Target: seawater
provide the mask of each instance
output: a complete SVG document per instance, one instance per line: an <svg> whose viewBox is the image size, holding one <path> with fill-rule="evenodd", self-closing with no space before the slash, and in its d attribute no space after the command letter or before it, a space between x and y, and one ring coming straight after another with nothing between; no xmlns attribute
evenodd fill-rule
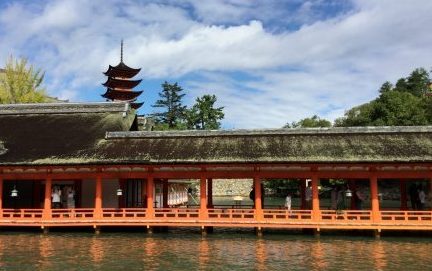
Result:
<svg viewBox="0 0 432 271"><path fill-rule="evenodd" d="M311 236L281 232L267 233L262 237L256 237L252 230L234 231L215 230L215 232L204 237L197 231L174 230L169 232L148 234L141 232L103 232L99 234L80 232L69 233L61 232L51 232L47 234L14 232L0 232L0 270L432 270L432 238L383 237L379 240L369 237L322 236L318 238Z"/></svg>

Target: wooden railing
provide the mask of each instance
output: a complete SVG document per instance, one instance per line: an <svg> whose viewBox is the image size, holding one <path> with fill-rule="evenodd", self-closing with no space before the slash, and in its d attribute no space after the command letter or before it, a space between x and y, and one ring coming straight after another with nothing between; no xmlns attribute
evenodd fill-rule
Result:
<svg viewBox="0 0 432 271"><path fill-rule="evenodd" d="M400 223L406 223L410 224L411 223L420 224L425 225L423 224L428 224L432 225L432 211L381 211L380 214L381 223L389 224Z"/></svg>
<svg viewBox="0 0 432 271"><path fill-rule="evenodd" d="M76 208L74 209L52 209L51 212L51 218L54 219L77 219L94 218L94 209L86 208Z"/></svg>
<svg viewBox="0 0 432 271"><path fill-rule="evenodd" d="M321 210L320 213L320 218L322 222L328 221L335 222L348 221L352 223L370 223L372 219L372 212L368 210L340 210L342 211L334 210Z"/></svg>
<svg viewBox="0 0 432 271"><path fill-rule="evenodd" d="M245 220L252 220L256 219L256 211L253 209L224 209L219 208L215 209L208 209L208 218L214 220L214 219L223 220L229 220L231 221L236 220L240 221Z"/></svg>
<svg viewBox="0 0 432 271"><path fill-rule="evenodd" d="M94 208L58 209L53 209L45 213L43 209L0 209L0 222L12 225L16 223L31 223L35 224L47 222L53 222L70 223L97 222L109 223L111 221L118 223L155 222L160 223L166 221L172 223L192 223L199 222L235 225L243 223L260 223L280 225L296 224L300 225L304 223L309 225L315 223L333 225L347 225L351 227L357 225L382 225L387 227L394 225L421 226L432 227L432 211L391 211L385 210L381 211L378 217L373 218L372 211L368 210L346 210L342 211L328 210L321 210L315 214L310 210L263 209L261 213L254 209L234 208L218 208L209 209L205 212L198 208L156 208L150 213L146 208L105 208L100 212L96 213Z"/></svg>
<svg viewBox="0 0 432 271"><path fill-rule="evenodd" d="M0 212L0 218L11 219L41 219L43 215L43 210L41 209L2 209Z"/></svg>
<svg viewBox="0 0 432 271"><path fill-rule="evenodd" d="M263 212L263 216L266 221L277 221L279 222L284 220L289 221L312 220L312 211L310 210L294 210L274 209L264 209Z"/></svg>
<svg viewBox="0 0 432 271"><path fill-rule="evenodd" d="M121 208L117 209L113 208L107 208L102 210L102 217L103 219L107 219L114 218L112 219L124 218L131 219L138 218L142 219L147 217L147 210L143 208Z"/></svg>
<svg viewBox="0 0 432 271"><path fill-rule="evenodd" d="M154 209L154 214L155 218L162 219L176 219L174 218L181 219L195 219L199 218L199 214L200 210L195 208L191 209L185 208L156 208L158 209Z"/></svg>

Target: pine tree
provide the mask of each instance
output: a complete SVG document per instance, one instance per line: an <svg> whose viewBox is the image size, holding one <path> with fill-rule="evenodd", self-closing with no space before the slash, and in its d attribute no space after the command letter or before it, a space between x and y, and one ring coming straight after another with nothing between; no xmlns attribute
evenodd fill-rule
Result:
<svg viewBox="0 0 432 271"><path fill-rule="evenodd" d="M155 119L156 123L161 127L167 126L168 129L178 129L181 125L185 118L185 114L186 108L182 103L182 99L184 96L183 90L177 83L171 84L165 81L162 85L162 90L159 94L160 99L156 101L156 103L151 107L160 108L166 109L162 112L153 113L152 115Z"/></svg>
<svg viewBox="0 0 432 271"><path fill-rule="evenodd" d="M224 118L223 107L213 108L217 100L216 95L203 95L202 97L198 97L195 104L193 105L191 109L187 111L187 123L189 129L208 130L212 130L219 129L221 124L219 121Z"/></svg>

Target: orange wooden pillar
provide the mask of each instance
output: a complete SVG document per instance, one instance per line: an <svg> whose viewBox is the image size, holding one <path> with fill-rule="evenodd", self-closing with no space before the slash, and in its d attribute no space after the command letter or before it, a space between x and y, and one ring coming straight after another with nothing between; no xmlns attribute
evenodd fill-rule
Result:
<svg viewBox="0 0 432 271"><path fill-rule="evenodd" d="M43 216L46 220L47 219L51 218L51 203L52 185L52 177L50 176L48 176L45 181L45 186L44 201L44 205Z"/></svg>
<svg viewBox="0 0 432 271"><path fill-rule="evenodd" d="M262 200L261 181L259 177L255 175L254 179L254 183L255 199L255 205L254 203L256 214L256 218L257 220L261 220L263 219Z"/></svg>
<svg viewBox="0 0 432 271"><path fill-rule="evenodd" d="M212 193L213 187L213 181L210 177L208 180L207 178L207 198L208 196L207 208L211 208L215 207L213 205L213 196L212 198L213 191Z"/></svg>
<svg viewBox="0 0 432 271"><path fill-rule="evenodd" d="M372 218L374 222L376 222L380 221L379 199L378 196L378 180L376 175L372 175L370 178L370 182L371 200Z"/></svg>
<svg viewBox="0 0 432 271"><path fill-rule="evenodd" d="M97 176L96 181L95 200L95 217L97 218L101 218L102 216L102 178L101 176Z"/></svg>
<svg viewBox="0 0 432 271"><path fill-rule="evenodd" d="M150 218L154 217L154 200L153 196L154 188L154 179L151 175L147 177L147 183L146 181L147 187L146 185L147 204L147 217Z"/></svg>
<svg viewBox="0 0 432 271"><path fill-rule="evenodd" d="M401 199L400 208L402 210L408 210L407 201L407 188L406 181L405 179L401 179L399 180L400 184L400 201Z"/></svg>
<svg viewBox="0 0 432 271"><path fill-rule="evenodd" d="M205 177L201 177L200 182L200 218L203 219L207 218L207 194L206 181L207 181Z"/></svg>
<svg viewBox="0 0 432 271"><path fill-rule="evenodd" d="M168 208L168 198L169 186L168 179L164 179L166 180L162 180L162 188L163 196L163 200L162 204L163 208Z"/></svg>
<svg viewBox="0 0 432 271"><path fill-rule="evenodd" d="M312 179L312 216L313 220L318 221L320 220L320 213L319 194L318 185L319 179L317 175L313 175L311 181Z"/></svg>

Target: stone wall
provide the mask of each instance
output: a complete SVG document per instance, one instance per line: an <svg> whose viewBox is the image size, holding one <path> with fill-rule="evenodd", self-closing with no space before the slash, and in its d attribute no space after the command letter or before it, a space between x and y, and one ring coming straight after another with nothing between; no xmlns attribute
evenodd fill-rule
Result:
<svg viewBox="0 0 432 271"><path fill-rule="evenodd" d="M214 179L213 182L213 195L216 196L230 195L239 196L248 196L251 190L251 188L253 184L253 180L251 179Z"/></svg>

